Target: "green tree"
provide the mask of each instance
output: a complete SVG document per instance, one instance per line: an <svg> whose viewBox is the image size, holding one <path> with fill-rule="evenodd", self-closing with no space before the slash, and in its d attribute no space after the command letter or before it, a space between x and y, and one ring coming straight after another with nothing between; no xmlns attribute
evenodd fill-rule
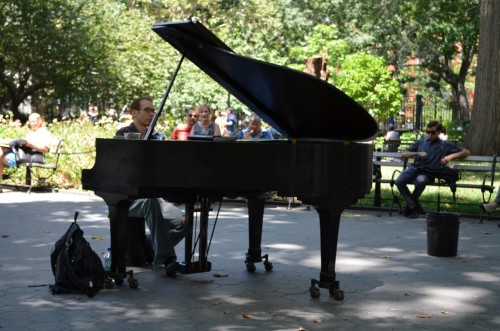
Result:
<svg viewBox="0 0 500 331"><path fill-rule="evenodd" d="M401 100L399 84L388 70L385 59L381 57L377 57L370 53L362 51L351 53L352 47L348 41L339 37L337 27L330 25L319 24L314 28L312 33L306 36L304 46L292 47L290 53L294 68L300 70L304 68L304 60L309 57L316 56L327 57L329 70L333 73L328 81L347 94L370 111L371 115L380 120L385 120L399 111Z"/></svg>
<svg viewBox="0 0 500 331"><path fill-rule="evenodd" d="M466 81L473 73L472 66L477 50L479 31L479 0L459 0L455 1L441 0L432 1L424 0L403 1L395 0L382 1L376 0L337 0L330 2L324 2L320 0L308 0L309 4L319 12L322 19L328 19L337 24L342 37L351 39L358 48L370 48L377 51L379 55L383 56L391 63L395 64L398 77L403 77L409 57L418 58L420 66L425 70L427 80L421 88L440 86L440 81L446 82L451 92L451 100L455 121L468 120L469 101L467 96Z"/></svg>
<svg viewBox="0 0 500 331"><path fill-rule="evenodd" d="M66 86L75 79L90 72L94 63L100 59L103 46L103 40L89 39L89 31L93 22L82 15L82 9L86 6L86 1L59 0L5 0L0 3L0 43L1 47L0 60L0 83L1 89L7 96L9 107L15 118L21 118L18 107L24 100L41 92L48 94L59 87Z"/></svg>
<svg viewBox="0 0 500 331"><path fill-rule="evenodd" d="M374 118L380 121L385 121L391 116L397 114L400 108L401 102L401 96L399 84L396 80L392 78L392 74L388 69L384 58L375 56L367 52L361 51L353 54L347 55L341 67L332 78L336 86L366 108Z"/></svg>

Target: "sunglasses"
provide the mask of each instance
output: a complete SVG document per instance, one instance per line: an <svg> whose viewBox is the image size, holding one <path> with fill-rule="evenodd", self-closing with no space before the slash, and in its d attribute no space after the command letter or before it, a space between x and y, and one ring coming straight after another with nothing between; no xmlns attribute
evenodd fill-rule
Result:
<svg viewBox="0 0 500 331"><path fill-rule="evenodd" d="M426 133L429 134L434 134L437 132L434 130L427 130Z"/></svg>
<svg viewBox="0 0 500 331"><path fill-rule="evenodd" d="M189 117L193 117L197 118L198 116L199 115L189 114L188 115Z"/></svg>
<svg viewBox="0 0 500 331"><path fill-rule="evenodd" d="M151 114L155 113L155 109L153 108L145 108L140 110L143 111L149 114Z"/></svg>

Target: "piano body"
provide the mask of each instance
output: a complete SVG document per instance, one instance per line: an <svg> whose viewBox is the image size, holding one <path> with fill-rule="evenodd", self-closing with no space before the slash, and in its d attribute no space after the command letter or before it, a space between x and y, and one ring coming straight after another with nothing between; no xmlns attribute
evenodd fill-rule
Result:
<svg viewBox="0 0 500 331"><path fill-rule="evenodd" d="M372 174L372 144L361 143L376 136L378 128L373 118L357 103L335 87L315 77L298 71L238 55L196 20L156 23L152 29L191 61L286 137L286 140L253 142L231 141L216 138L211 141L171 141L96 139L96 159L93 168L82 170L83 189L91 190L104 199L109 209L112 255L112 271L116 280L126 278L125 255L128 208L133 198L164 197L171 201L186 203L186 227L185 260L181 272L188 273L209 271L211 267L207 254L207 228L210 203L230 194L246 197L249 211L249 247L245 262L250 273L255 270L254 263L265 261L266 270L270 270L268 256L261 253L262 222L265 202L265 192L277 191L280 196L294 196L315 207L319 215L320 226L321 268L319 280L311 279L310 296L319 297L319 287L326 288L337 299L343 298L335 272L335 266L340 217L343 210L370 191ZM220 182L199 169L220 169L228 164L214 155L232 155L232 170L234 177L244 180ZM193 216L195 203L200 206L199 261L193 261ZM152 128L163 107L174 79L174 74L156 116L148 131L152 133ZM250 164L266 158L266 169L256 169Z"/></svg>

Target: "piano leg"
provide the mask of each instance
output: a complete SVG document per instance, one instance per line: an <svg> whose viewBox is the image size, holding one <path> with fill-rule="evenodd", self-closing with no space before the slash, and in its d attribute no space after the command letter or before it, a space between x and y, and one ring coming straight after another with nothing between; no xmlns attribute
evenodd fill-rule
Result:
<svg viewBox="0 0 500 331"><path fill-rule="evenodd" d="M246 255L245 264L249 272L255 272L256 268L254 262L261 262L265 259L264 265L266 271L271 271L273 268L272 263L268 261L268 254L262 256L261 248L263 221L263 217L265 205L266 194L259 195L247 196L248 213L249 217L249 247L248 252Z"/></svg>
<svg viewBox="0 0 500 331"><path fill-rule="evenodd" d="M338 300L344 300L344 293L339 287L339 281L336 280L335 266L336 262L337 246L341 214L345 208L357 200L347 200L349 201L340 200L319 204L315 207L319 215L320 219L321 256L321 269L319 281L315 279L311 279L311 286L309 290L311 297L316 298L320 296L319 288L328 288L331 296Z"/></svg>
<svg viewBox="0 0 500 331"><path fill-rule="evenodd" d="M138 282L133 276L133 270L126 271L126 262L127 232L127 224L128 212L131 202L128 198L120 195L96 192L96 194L104 200L108 207L108 217L110 221L110 232L112 253L111 256L112 257L111 270L107 276L111 277L117 285L123 285L124 281L123 280L128 274L128 282L130 287L134 288L138 288ZM112 283L106 281L106 287L111 288L113 287Z"/></svg>

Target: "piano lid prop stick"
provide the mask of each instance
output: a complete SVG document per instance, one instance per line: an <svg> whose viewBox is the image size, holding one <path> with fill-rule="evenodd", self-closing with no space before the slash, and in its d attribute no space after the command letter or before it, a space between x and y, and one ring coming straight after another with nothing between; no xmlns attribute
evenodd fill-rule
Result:
<svg viewBox="0 0 500 331"><path fill-rule="evenodd" d="M158 110L155 114L153 119L149 127L148 128L146 135L144 136L144 140L149 140L149 139L153 132L158 119L163 109L171 89L178 73L180 69L182 63L185 57L185 55L183 52L182 56L174 73L170 80L169 84L165 93L162 99Z"/></svg>

